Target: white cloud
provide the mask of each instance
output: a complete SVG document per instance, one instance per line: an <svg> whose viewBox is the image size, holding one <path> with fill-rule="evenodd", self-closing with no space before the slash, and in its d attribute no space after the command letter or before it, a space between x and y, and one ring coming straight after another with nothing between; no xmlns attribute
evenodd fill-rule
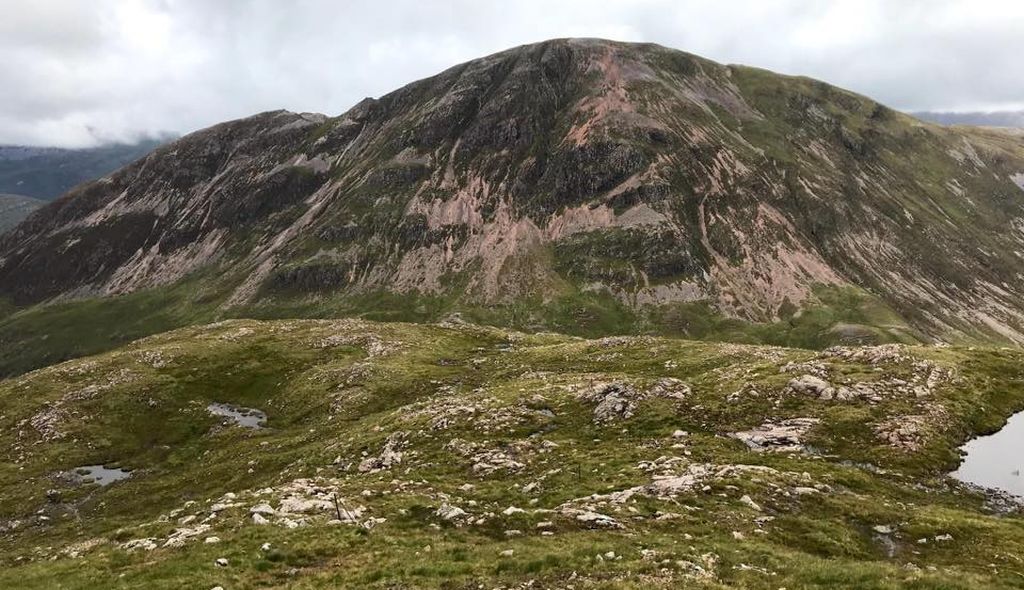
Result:
<svg viewBox="0 0 1024 590"><path fill-rule="evenodd" d="M626 0L421 1L403 0L216 0L0 0L0 143L80 145L165 131L185 132L224 120L275 108L340 113L366 95L376 96L465 60L516 45L553 37L590 36L656 42L725 62L742 63L824 79L904 109L980 109L1021 107L1024 102L1024 77L1019 76L1018 56L1024 53L1024 3L1008 0L738 0L734 1Z"/></svg>

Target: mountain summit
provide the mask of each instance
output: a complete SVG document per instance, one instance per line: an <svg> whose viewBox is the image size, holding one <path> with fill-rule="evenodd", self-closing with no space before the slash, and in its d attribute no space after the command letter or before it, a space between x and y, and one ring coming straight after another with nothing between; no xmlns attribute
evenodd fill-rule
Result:
<svg viewBox="0 0 1024 590"><path fill-rule="evenodd" d="M814 310L831 310L820 331L871 339L1024 341L1024 140L1007 132L936 127L822 82L718 63L656 45L569 38L524 46L465 63L376 99L366 99L339 117L272 111L185 136L110 176L75 189L0 239L0 295L18 305L135 293L181 284L201 293L194 302L221 312L328 304L362 310L397 294L408 307L426 314L485 308L510 310L510 321L545 326L560 312L561 329L622 330L617 318L630 317L628 329L698 334L705 315L721 322L793 322ZM836 312L852 300L857 313Z"/></svg>

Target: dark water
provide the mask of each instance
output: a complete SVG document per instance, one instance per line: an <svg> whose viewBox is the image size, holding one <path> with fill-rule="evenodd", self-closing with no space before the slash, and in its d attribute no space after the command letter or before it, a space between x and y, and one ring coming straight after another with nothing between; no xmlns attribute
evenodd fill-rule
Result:
<svg viewBox="0 0 1024 590"><path fill-rule="evenodd" d="M956 479L988 488L994 488L1017 495L1024 496L1024 435L1024 412L1012 416L1001 430L991 435L977 438L966 443L962 448L966 455L961 466L951 475Z"/></svg>
<svg viewBox="0 0 1024 590"><path fill-rule="evenodd" d="M119 468L107 468L102 465L90 465L77 468L73 471L86 483L94 483L101 486L105 486L120 480L130 477L130 472Z"/></svg>
<svg viewBox="0 0 1024 590"><path fill-rule="evenodd" d="M218 403L212 403L207 406L207 410L212 414L223 417L228 418L240 426L251 428L262 428L267 420L266 414L256 409L231 406L226 404Z"/></svg>

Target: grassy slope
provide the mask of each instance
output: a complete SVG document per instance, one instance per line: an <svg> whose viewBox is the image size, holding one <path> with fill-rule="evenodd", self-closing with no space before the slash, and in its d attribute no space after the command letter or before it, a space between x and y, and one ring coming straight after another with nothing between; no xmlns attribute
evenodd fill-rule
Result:
<svg viewBox="0 0 1024 590"><path fill-rule="evenodd" d="M171 287L148 290L123 296L82 300L17 309L0 301L0 377L19 374L57 362L110 350L133 340L175 328L227 318L250 317L259 319L356 317L378 321L433 322L457 312L473 322L533 332L547 330L587 337L621 334L653 334L693 339L820 349L835 344L860 344L894 342L914 343L927 341L876 298L852 288L823 287L816 292L818 302L772 324L759 324L725 317L705 304L675 304L643 308L628 307L607 293L569 291L551 300L524 300L504 306L482 307L447 298L388 293L343 297L273 298L249 308L220 309L225 293L205 283L202 274Z"/></svg>
<svg viewBox="0 0 1024 590"><path fill-rule="evenodd" d="M193 323L212 320L216 312L215 304L196 299L196 282L191 281L168 288L150 290L119 297L86 299L19 309L0 301L0 375L19 374L42 366L107 350L139 338Z"/></svg>
<svg viewBox="0 0 1024 590"><path fill-rule="evenodd" d="M954 486L940 475L956 463L956 446L974 433L992 430L1024 403L1024 352L994 349L906 348L902 360L871 364L808 351L639 337L590 341L551 334L528 335L495 329L346 321L235 321L156 335L107 354L57 365L0 383L0 561L0 587L34 588L327 587L491 587L537 581L540 587L574 585L579 588L721 587L996 588L1024 586L1016 558L1024 548L1024 529L1018 516L995 517L982 508L983 498ZM574 499L649 483L652 476L637 465L661 457L680 457L675 473L691 464L772 466L778 473L724 476L668 501L649 498L599 509L624 523L623 530L591 530L568 516L544 511ZM318 476L350 506L365 505L370 516L388 519L371 529L325 525L321 517L298 529L250 524L246 508L267 498L246 491ZM785 392L785 363L820 363L835 383L912 379L921 360L960 374L923 398L876 384L883 401L822 401ZM643 389L662 376L682 379L694 389L681 403L659 398L640 401L634 416L607 424L593 422L593 403L578 399L571 388L616 379ZM760 454L722 435L790 416L822 419L808 435L815 454ZM142 537L166 538L185 514L207 515L211 502L230 490L244 501L211 519L212 529L183 547L128 553L118 543ZM455 438L506 451L525 464L520 472L473 475L472 461L444 447ZM897 416L928 414L920 450L912 453L888 446L875 436L872 425ZM106 488L63 484L56 472L92 463L116 463L135 470L133 478ZM268 429L257 431L221 427L203 409L211 400L259 408L269 413ZM380 473L360 473L350 465L379 452L389 434L407 432L404 462ZM456 527L433 514L447 500L476 516L491 514L485 524ZM45 442L28 419L48 409L63 437ZM878 523L895 526L891 558L870 530ZM455 413L447 425L436 421L445 408L474 406L474 415ZM763 513L739 502L744 493L761 505ZM815 485L823 491L806 497L794 489ZM541 535L536 524L551 520L553 535ZM948 532L953 541L916 543ZM677 513L675 520L654 519L656 511ZM528 509L525 513L502 515L509 505ZM676 428L691 432L684 440L670 438ZM541 480L538 491L527 493L521 486ZM59 490L60 501L47 501L48 489ZM231 561L226 569L212 564L220 556ZM81 542L78 558L64 553ZM622 559L596 559L610 550Z"/></svg>

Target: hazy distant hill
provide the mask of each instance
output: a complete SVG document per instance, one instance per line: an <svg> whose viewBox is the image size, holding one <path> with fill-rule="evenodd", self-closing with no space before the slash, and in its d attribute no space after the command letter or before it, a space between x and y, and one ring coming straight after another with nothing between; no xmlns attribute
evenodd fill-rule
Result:
<svg viewBox="0 0 1024 590"><path fill-rule="evenodd" d="M149 139L132 144L114 144L88 149L67 149L47 147L0 146L0 193L16 194L47 200L52 200L80 183L102 177L140 158L151 151L166 140Z"/></svg>
<svg viewBox="0 0 1024 590"><path fill-rule="evenodd" d="M922 120L947 125L965 125L999 127L1019 127L1024 128L1024 111L1006 111L1002 112L918 112L912 114Z"/></svg>
<svg viewBox="0 0 1024 590"><path fill-rule="evenodd" d="M17 195L0 194L0 233L4 232L16 225L33 211L46 203L39 199Z"/></svg>

